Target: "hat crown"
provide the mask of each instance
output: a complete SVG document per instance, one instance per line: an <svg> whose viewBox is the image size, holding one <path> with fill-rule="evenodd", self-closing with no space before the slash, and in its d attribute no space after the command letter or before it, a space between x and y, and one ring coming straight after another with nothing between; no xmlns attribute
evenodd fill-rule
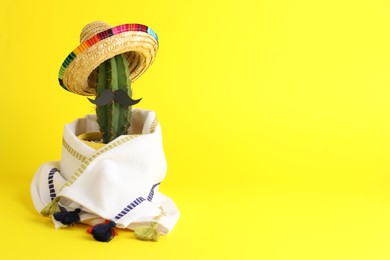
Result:
<svg viewBox="0 0 390 260"><path fill-rule="evenodd" d="M86 25L82 30L80 34L80 43L82 43L89 39L95 35L101 32L111 29L112 27L108 24L104 22L100 21L95 21Z"/></svg>

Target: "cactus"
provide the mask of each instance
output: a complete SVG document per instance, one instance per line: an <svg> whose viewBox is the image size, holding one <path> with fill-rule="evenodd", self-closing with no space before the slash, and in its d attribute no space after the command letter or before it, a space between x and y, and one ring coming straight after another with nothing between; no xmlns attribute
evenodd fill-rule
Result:
<svg viewBox="0 0 390 260"><path fill-rule="evenodd" d="M97 69L96 100L106 92L110 94L112 100L103 104L97 104L96 108L97 120L102 135L103 143L107 144L119 136L126 134L131 122L132 105L139 102L140 100L135 101L131 99L132 93L130 79L129 64L126 58L122 55L118 55L103 62ZM124 105L115 98L115 95L121 91L126 93L132 102L128 103L131 105Z"/></svg>

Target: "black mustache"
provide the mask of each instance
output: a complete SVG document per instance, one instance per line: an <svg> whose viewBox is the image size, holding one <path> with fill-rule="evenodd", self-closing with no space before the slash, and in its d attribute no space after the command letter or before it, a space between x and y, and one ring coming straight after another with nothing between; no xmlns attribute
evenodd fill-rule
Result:
<svg viewBox="0 0 390 260"><path fill-rule="evenodd" d="M114 91L107 89L101 93L101 95L94 100L88 98L89 101L94 104L99 106L103 106L108 104L114 101L124 106L131 106L136 104L140 102L142 98L137 100L134 100L128 96L128 93L122 89Z"/></svg>

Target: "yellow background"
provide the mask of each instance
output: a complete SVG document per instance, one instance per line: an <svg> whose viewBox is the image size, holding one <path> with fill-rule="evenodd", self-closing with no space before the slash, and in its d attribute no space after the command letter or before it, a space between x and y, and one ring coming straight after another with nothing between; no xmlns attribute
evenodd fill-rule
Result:
<svg viewBox="0 0 390 260"><path fill-rule="evenodd" d="M77 259L329 259L390 259L390 103L390 2L385 0L252 0L228 1L216 0L178 1L88 0L46 1L0 0L0 96L1 224L0 259ZM148 25L156 31L160 39L160 48L155 62L145 74L133 84L135 98L144 98L137 107L155 110L162 126L165 150L169 169L161 190L177 203L182 215L173 232L156 243L148 243L135 240L132 232L123 231L109 243L96 243L82 225L62 230L55 230L49 219L41 217L35 212L30 197L29 186L36 169L42 163L60 158L62 130L65 124L94 111L87 99L62 90L57 81L58 70L65 57L78 45L79 33L84 25L95 20L102 20L114 25L136 22Z"/></svg>

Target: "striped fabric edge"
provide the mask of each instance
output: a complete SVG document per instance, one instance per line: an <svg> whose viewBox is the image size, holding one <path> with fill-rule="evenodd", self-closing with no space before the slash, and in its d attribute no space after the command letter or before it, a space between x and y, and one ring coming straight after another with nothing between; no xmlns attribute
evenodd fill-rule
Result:
<svg viewBox="0 0 390 260"><path fill-rule="evenodd" d="M54 179L54 174L60 171L56 168L52 168L49 173L48 176L48 185L50 197L51 201L53 201L56 196L56 194L54 186L54 182L53 177Z"/></svg>
<svg viewBox="0 0 390 260"><path fill-rule="evenodd" d="M68 90L62 81L64 73L66 69L75 58L81 53L90 47L99 42L111 36L120 34L126 32L144 32L148 34L153 37L158 44L158 37L156 33L149 27L145 25L139 24L123 24L99 33L82 43L67 56L61 66L58 77L60 85L66 90Z"/></svg>
<svg viewBox="0 0 390 260"><path fill-rule="evenodd" d="M154 189L162 183L160 182L161 183L154 184L151 189L147 198L146 200L144 197L139 197L137 198L129 204L118 214L114 217L115 221L118 221L136 207L143 202L147 200L147 201L151 202L153 198L154 194Z"/></svg>
<svg viewBox="0 0 390 260"><path fill-rule="evenodd" d="M149 133L150 131L150 133L154 133L154 132L156 128L159 123L158 119L156 118L158 117L155 117L151 124L150 129Z"/></svg>
<svg viewBox="0 0 390 260"><path fill-rule="evenodd" d="M161 183L154 184L151 189L147 199L150 203L153 199L154 195L154 189L162 183L160 182Z"/></svg>
<svg viewBox="0 0 390 260"><path fill-rule="evenodd" d="M63 137L62 142L63 146L67 152L75 158L82 162L85 162L87 159L87 157L81 154L71 147L67 141Z"/></svg>

